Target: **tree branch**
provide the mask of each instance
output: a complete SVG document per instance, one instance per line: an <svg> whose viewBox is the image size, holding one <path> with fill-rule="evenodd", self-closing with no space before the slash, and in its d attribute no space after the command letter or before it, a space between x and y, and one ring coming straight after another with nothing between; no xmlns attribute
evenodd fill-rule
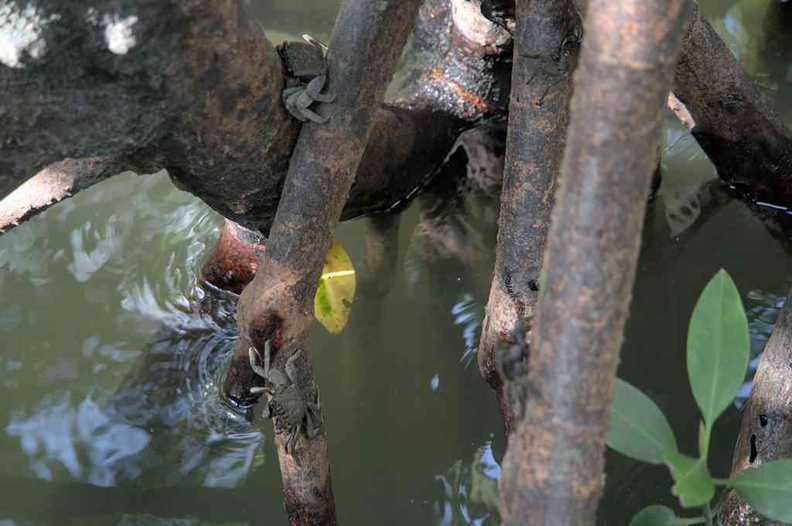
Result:
<svg viewBox="0 0 792 526"><path fill-rule="evenodd" d="M263 349L268 341L273 351L272 368L283 371L288 359L303 346L313 319L313 302L324 260L371 130L375 108L381 101L413 23L420 0L345 0L337 19L327 58L329 68L327 89L337 94L336 102L320 106L318 112L330 120L325 124L308 123L303 126L293 154L267 247L255 277L241 294L238 313L240 337L224 388L227 395L244 405L253 400L250 389L256 381L248 360L248 348ZM333 524L335 519L325 434L309 439L300 433L292 455L285 450L286 433L275 433L287 509L292 524ZM296 365L298 374L313 381L308 350L304 349Z"/></svg>
<svg viewBox="0 0 792 526"><path fill-rule="evenodd" d="M792 376L789 365L792 361L792 289L786 299L786 304L779 314L771 336L765 348L758 368L753 380L753 387L748 401L743 410L742 424L735 447L731 476L763 463L792 457ZM724 495L719 516L720 522L726 526L751 525L771 526L782 523L768 520L757 513L731 488Z"/></svg>
<svg viewBox="0 0 792 526"><path fill-rule="evenodd" d="M489 384L498 391L507 434L519 419L524 396L509 392L514 386L508 382L501 393L501 379L496 368L495 346L501 342L514 343L519 337L514 334L521 319L529 326L538 295L542 258L554 200L556 180L563 154L572 92L572 74L577 60L579 21L568 0L553 0L546 2L518 2L515 54L511 85L516 86L511 98L495 267L478 354L479 369Z"/></svg>
<svg viewBox="0 0 792 526"><path fill-rule="evenodd" d="M687 108L694 122L691 132L716 167L721 178L750 200L767 202L792 208L792 136L776 113L746 77L739 63L695 6L690 19L690 27L683 40L683 49L677 66L673 92Z"/></svg>
<svg viewBox="0 0 792 526"><path fill-rule="evenodd" d="M559 190L547 242L529 359L527 415L511 436L504 461L501 488L502 515L506 525L593 525L603 486L604 450L617 363L630 301L647 198L660 136L662 111L672 80L687 14L686 1L640 0L592 0L587 11L580 63L576 73L570 124Z"/></svg>
<svg viewBox="0 0 792 526"><path fill-rule="evenodd" d="M109 157L95 157L83 159L68 159L52 164L25 182L0 202L0 234L4 232L78 192L123 171L123 164Z"/></svg>

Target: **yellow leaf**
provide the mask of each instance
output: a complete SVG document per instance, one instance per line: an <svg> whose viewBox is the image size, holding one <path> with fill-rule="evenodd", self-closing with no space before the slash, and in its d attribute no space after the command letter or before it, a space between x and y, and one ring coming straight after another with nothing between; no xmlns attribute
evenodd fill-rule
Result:
<svg viewBox="0 0 792 526"><path fill-rule="evenodd" d="M342 331L348 320L354 298L356 285L355 271L350 258L340 243L335 239L326 257L315 298L314 305L314 313L317 320L332 334L337 334Z"/></svg>

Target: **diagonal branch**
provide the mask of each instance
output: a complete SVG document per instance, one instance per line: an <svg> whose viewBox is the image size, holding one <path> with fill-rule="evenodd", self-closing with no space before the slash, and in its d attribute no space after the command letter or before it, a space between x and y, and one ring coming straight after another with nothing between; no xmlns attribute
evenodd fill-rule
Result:
<svg viewBox="0 0 792 526"><path fill-rule="evenodd" d="M420 5L420 0L345 0L336 21L327 59L329 66L328 89L337 94L337 101L319 108L317 112L330 120L325 124L308 123L303 126L293 153L281 198L266 249L255 277L242 293L238 310L240 337L223 389L231 398L243 404L254 401L249 389L256 381L248 359L248 348L264 349L268 341L273 351L272 368L285 371L287 360L304 346L313 317L313 302L325 256L371 131L375 106L381 102ZM333 524L335 516L325 434L309 439L300 432L292 455L285 450L286 433L276 433L287 510L292 524ZM313 383L308 349L304 349L296 363L296 373ZM276 428L291 426L276 416Z"/></svg>

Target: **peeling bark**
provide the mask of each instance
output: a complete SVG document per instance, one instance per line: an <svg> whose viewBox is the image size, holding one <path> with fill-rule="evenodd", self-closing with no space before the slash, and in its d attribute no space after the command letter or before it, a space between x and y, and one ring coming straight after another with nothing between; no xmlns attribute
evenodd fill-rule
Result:
<svg viewBox="0 0 792 526"><path fill-rule="evenodd" d="M568 0L552 0L545 2L518 1L515 58L512 77L513 89L509 107L509 119L495 267L478 354L479 368L486 381L498 392L507 436L521 416L519 397L501 393L502 381L496 367L495 347L500 342L514 343L521 335L514 334L520 319L528 328L538 296L541 264L564 146L569 116L569 103L572 92L572 74L577 60L579 20ZM505 390L511 389L511 382L506 382Z"/></svg>
<svg viewBox="0 0 792 526"><path fill-rule="evenodd" d="M241 294L238 313L240 336L223 391L238 403L246 405L255 400L248 390L257 382L247 360L250 345L261 350L268 340L273 351L272 368L284 370L286 361L304 344L313 318L313 301L324 260L371 130L374 110L381 101L417 13L420 0L345 0L337 19L327 57L329 68L327 89L337 94L336 102L319 106L317 111L329 119L326 124L305 123L292 156L283 191L266 249L255 277ZM285 505L291 524L333 524L335 516L325 434L310 439L299 433L293 454L285 452L286 433L275 433L284 487ZM305 348L295 364L302 377L312 379L309 351Z"/></svg>
<svg viewBox="0 0 792 526"><path fill-rule="evenodd" d="M673 92L689 111L694 121L692 134L715 165L721 178L747 199L792 207L792 135L775 112L746 77L739 63L695 7L688 32L683 40L683 48L676 71Z"/></svg>
<svg viewBox="0 0 792 526"><path fill-rule="evenodd" d="M763 463L792 457L792 361L792 292L791 290L778 317L772 334L765 348L753 382L753 387L748 401L743 411L742 425L736 442L731 475L759 466ZM724 495L719 515L720 523L726 526L772 526L786 524L762 517L740 498L736 491L730 489Z"/></svg>
<svg viewBox="0 0 792 526"><path fill-rule="evenodd" d="M544 257L543 272L532 337L527 380L529 393L525 417L510 438L503 464L501 513L505 524L593 525L603 486L604 448L618 357L631 296L646 202L660 136L662 111L671 84L687 13L687 3L682 0L668 2L659 0L592 0L587 11L580 62L575 78L570 125L560 184Z"/></svg>

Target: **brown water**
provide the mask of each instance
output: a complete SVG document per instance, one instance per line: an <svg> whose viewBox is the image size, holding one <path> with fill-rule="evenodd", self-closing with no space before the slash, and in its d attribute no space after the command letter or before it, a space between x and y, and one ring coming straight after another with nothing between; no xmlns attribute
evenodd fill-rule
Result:
<svg viewBox="0 0 792 526"><path fill-rule="evenodd" d="M203 289L196 276L222 220L193 197L177 191L163 174L141 178L126 174L90 189L0 238L0 525L199 525L285 524L278 467L269 429L258 417L252 426L220 401L217 390L235 341L234 299ZM391 291L382 302L359 298L345 333L332 337L317 326L310 339L325 412L339 520L345 525L497 524L497 482L503 450L502 430L495 398L478 375L473 354L493 263L492 223L478 215L467 222L477 256L466 262L443 261L427 265L411 236L420 216L417 202L401 217L399 258ZM792 279L792 259L742 203L732 201L706 214L706 221L688 227L704 199L695 189L715 174L695 143L669 118L664 187L650 206L620 375L647 391L668 414L682 447L693 453L698 419L684 372L685 327L694 301L707 279L722 266L736 279L749 313L756 352L761 349ZM788 119L792 114L788 48L764 18L768 2L712 2L701 5ZM635 511L650 503L673 503L666 469L644 465L608 452L607 490L601 510L601 524L624 525ZM267 28L297 34L307 31L327 41L337 1L252 2L251 11ZM711 468L716 477L727 474L740 413L732 407L715 431ZM361 261L365 221L343 224L337 233L355 261ZM475 198L467 199L471 209L482 210Z"/></svg>

